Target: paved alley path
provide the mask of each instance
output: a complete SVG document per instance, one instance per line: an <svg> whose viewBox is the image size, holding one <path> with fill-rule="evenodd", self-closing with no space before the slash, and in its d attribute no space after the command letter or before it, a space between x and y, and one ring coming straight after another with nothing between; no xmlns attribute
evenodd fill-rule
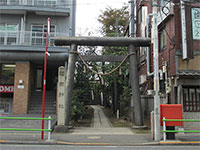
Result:
<svg viewBox="0 0 200 150"><path fill-rule="evenodd" d="M95 105L90 106L94 109L94 113L93 126L95 128L103 128L108 127L106 128L111 128L112 124L111 126L111 123L105 115L102 109L101 110L101 106Z"/></svg>
<svg viewBox="0 0 200 150"><path fill-rule="evenodd" d="M111 135L116 134L127 135L131 135L135 134L128 128L124 128L122 127L120 128L112 127L110 120L106 117L102 109L102 106L97 105L93 105L91 106L94 110L93 126L91 128L87 127L79 127L75 128L73 132L70 134L79 134L86 135L84 134L95 135Z"/></svg>

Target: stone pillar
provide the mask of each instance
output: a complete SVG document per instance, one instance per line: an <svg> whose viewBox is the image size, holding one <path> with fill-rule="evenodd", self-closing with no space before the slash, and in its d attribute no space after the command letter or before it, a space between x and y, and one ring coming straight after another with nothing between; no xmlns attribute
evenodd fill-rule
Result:
<svg viewBox="0 0 200 150"><path fill-rule="evenodd" d="M63 125L64 127L65 123L65 117L66 119L65 109L65 99L64 95L65 89L65 67L61 66L60 68L59 66L58 75L58 82L57 93L58 91L57 98L57 116L58 120L57 125L59 126Z"/></svg>
<svg viewBox="0 0 200 150"><path fill-rule="evenodd" d="M29 99L30 95L30 63L28 62L16 62L15 73L14 87L13 110L13 114L27 114L28 108Z"/></svg>

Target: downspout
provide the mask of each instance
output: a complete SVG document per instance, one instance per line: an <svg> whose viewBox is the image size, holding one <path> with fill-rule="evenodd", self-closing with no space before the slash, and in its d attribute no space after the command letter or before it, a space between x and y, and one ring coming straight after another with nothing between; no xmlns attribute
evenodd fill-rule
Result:
<svg viewBox="0 0 200 150"><path fill-rule="evenodd" d="M20 42L19 40L21 46L24 42L24 37L25 29L26 15L25 13L23 17L21 17L21 28L19 38Z"/></svg>
<svg viewBox="0 0 200 150"><path fill-rule="evenodd" d="M153 72L150 73L150 47L148 47L146 48L147 52L146 58L147 62L147 76L152 76L153 74ZM147 23L146 28L146 37L148 37L149 33L149 16L152 16L152 14L148 14L146 20L146 25Z"/></svg>

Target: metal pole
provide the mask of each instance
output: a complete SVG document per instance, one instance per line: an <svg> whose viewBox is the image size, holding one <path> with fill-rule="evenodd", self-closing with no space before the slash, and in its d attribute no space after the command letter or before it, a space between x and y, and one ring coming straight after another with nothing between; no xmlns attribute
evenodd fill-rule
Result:
<svg viewBox="0 0 200 150"><path fill-rule="evenodd" d="M76 54L72 53L69 54L68 65L67 71L66 84L65 102L66 110L66 118L65 125L67 126L69 125L70 117L71 108L72 94L73 90L74 78L75 66L76 58ZM77 46L76 44L72 44L71 47L71 52L76 52L77 50Z"/></svg>
<svg viewBox="0 0 200 150"><path fill-rule="evenodd" d="M129 10L130 21L129 27L130 33L130 37L135 37L135 23L134 16L135 16L134 12L135 14L134 10L135 4L134 0L130 0L132 1L129 1L130 5L130 12Z"/></svg>
<svg viewBox="0 0 200 150"><path fill-rule="evenodd" d="M163 131L167 130L166 129L166 123L167 122L163 121ZM166 132L163 132L163 140L166 141ZM166 117L162 118L165 119L165 118Z"/></svg>
<svg viewBox="0 0 200 150"><path fill-rule="evenodd" d="M130 56L130 74L131 90L132 94L131 99L131 107L133 108L134 105L134 112L132 111L133 112L132 116L132 118L133 116L132 121L134 117L134 122L136 126L143 126L143 117L142 112L141 101L139 87L139 79L138 75L137 60L136 51L135 46L131 44L128 48L129 52L130 53L134 53L132 52L136 53Z"/></svg>
<svg viewBox="0 0 200 150"><path fill-rule="evenodd" d="M159 87L159 68L158 45L158 37L157 20L157 9L158 5L157 4L157 0L153 0L153 26L152 24L153 28L152 30L153 34L153 48L154 72L154 93L155 91L154 98L154 115L155 135L155 141L160 141L160 104Z"/></svg>
<svg viewBox="0 0 200 150"><path fill-rule="evenodd" d="M50 130L51 128L51 120L48 120L48 129ZM48 141L50 141L51 132L49 131L48 132ZM49 119L51 119L51 116L49 116Z"/></svg>
<svg viewBox="0 0 200 150"><path fill-rule="evenodd" d="M48 18L47 21L47 25L46 40L45 53L44 68L44 72L43 87L43 92L42 107L42 118L44 118L45 110L45 101L46 87L46 75L47 61L47 55L48 51L47 53L48 47L48 39L50 32L50 18ZM41 138L43 141L44 137L44 131L42 131L41 134ZM42 120L42 129L44 129L44 120Z"/></svg>

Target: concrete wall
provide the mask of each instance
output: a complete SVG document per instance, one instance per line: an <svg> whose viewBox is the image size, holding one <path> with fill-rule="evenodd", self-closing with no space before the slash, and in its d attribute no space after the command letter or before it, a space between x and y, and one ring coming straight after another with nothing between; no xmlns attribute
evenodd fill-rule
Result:
<svg viewBox="0 0 200 150"><path fill-rule="evenodd" d="M196 65L199 64L200 64L200 55L198 55L193 57L195 58L187 61L182 60L181 57L179 57L178 62L178 69L181 70L188 70L192 71L190 70L196 71L200 71L200 65Z"/></svg>
<svg viewBox="0 0 200 150"><path fill-rule="evenodd" d="M42 16L36 15L33 13L28 13L26 19L27 17L25 30L27 31L31 31L31 25L38 25L47 24L47 18L50 17L51 23L51 25L56 25L56 32L61 33L69 33L70 29L70 22L69 17L61 16Z"/></svg>
<svg viewBox="0 0 200 150"><path fill-rule="evenodd" d="M186 119L199 119L200 121L200 112L183 112L183 118ZM200 127L200 122L185 122L183 123L184 129L199 129Z"/></svg>
<svg viewBox="0 0 200 150"><path fill-rule="evenodd" d="M142 108L144 119L150 119L150 115L153 110L154 112L154 98L155 97L151 96L142 95L141 98ZM166 100L165 97L161 97L160 100L160 104L166 104Z"/></svg>

